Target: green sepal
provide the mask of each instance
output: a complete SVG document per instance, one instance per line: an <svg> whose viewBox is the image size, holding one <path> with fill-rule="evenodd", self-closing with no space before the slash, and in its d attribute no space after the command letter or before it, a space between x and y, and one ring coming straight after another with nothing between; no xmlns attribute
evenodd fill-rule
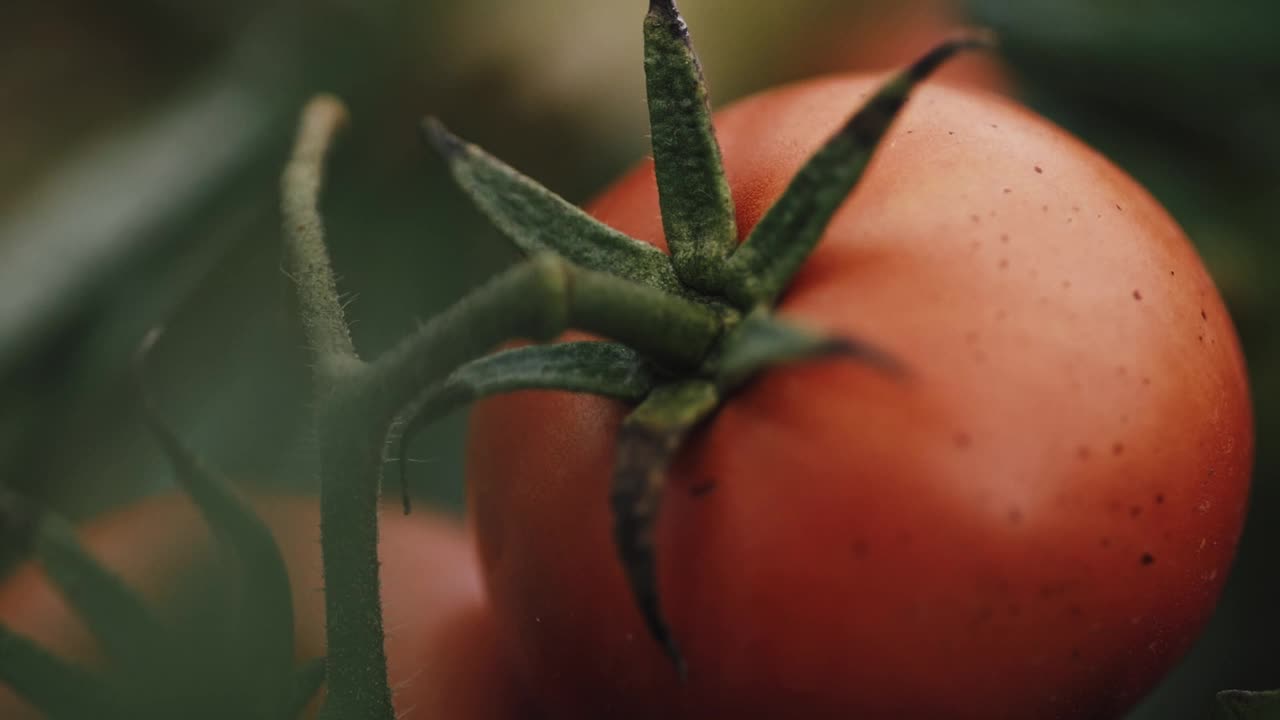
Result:
<svg viewBox="0 0 1280 720"><path fill-rule="evenodd" d="M898 375L904 373L901 364L891 355L869 344L850 338L826 336L794 325L775 316L763 309L757 309L746 316L725 338L716 365L716 382L722 392L726 392L749 380L759 372L773 366L823 358L844 358L865 363L887 373Z"/></svg>
<svg viewBox="0 0 1280 720"><path fill-rule="evenodd" d="M691 44L688 29L673 0L653 0L644 24L645 66L653 155L665 236L677 274L684 283L710 295L721 290L724 262L738 243L733 202L712 123L709 98L701 67Z"/></svg>
<svg viewBox="0 0 1280 720"><path fill-rule="evenodd" d="M653 247L623 234L596 220L580 209L476 146L453 135L436 118L427 118L422 125L422 133L444 159L457 183L473 202L518 249L527 255L550 251L584 268L608 273L679 295L690 295L677 277L669 256Z"/></svg>
<svg viewBox="0 0 1280 720"><path fill-rule="evenodd" d="M1223 720L1280 720L1280 690L1256 692L1236 690L1226 690L1218 693L1216 697L1219 705L1217 716Z"/></svg>
<svg viewBox="0 0 1280 720"><path fill-rule="evenodd" d="M82 619L108 656L130 670L139 670L154 661L166 635L165 628L139 596L85 550L70 523L59 516L39 509L10 490L0 488L0 504L6 507L5 515L20 514L28 516L27 527L32 536L22 541L28 543L43 566L50 581L67 603Z"/></svg>
<svg viewBox="0 0 1280 720"><path fill-rule="evenodd" d="M410 506L406 477L407 443L417 431L450 412L488 396L518 391L540 389L593 394L635 403L641 401L654 386L657 370L634 350L618 343L589 341L527 346L500 352L467 363L454 372L443 382L424 393L410 412L412 416L400 434L398 455L404 512L408 514Z"/></svg>
<svg viewBox="0 0 1280 720"><path fill-rule="evenodd" d="M307 706L316 696L324 682L326 675L326 662L324 657L307 660L295 670L292 693L287 704L287 718L295 718L300 717Z"/></svg>
<svg viewBox="0 0 1280 720"><path fill-rule="evenodd" d="M666 485L668 468L688 433L715 411L721 399L715 384L704 380L688 380L658 386L622 423L619 429L611 494L616 549L634 598L649 631L675 665L678 675L683 679L687 672L684 659L662 611L657 587L656 556L653 534Z"/></svg>
<svg viewBox="0 0 1280 720"><path fill-rule="evenodd" d="M292 592L285 560L271 530L230 482L205 465L166 422L150 397L143 375L145 357L162 332L155 328L144 339L135 358L135 381L147 426L173 466L178 483L195 505L210 528L219 548L234 558L237 583L237 627L241 641L232 645L242 649L242 674L247 686L255 688L260 702L268 706L264 710L275 716L284 710L280 688L286 687L294 671L294 618Z"/></svg>
<svg viewBox="0 0 1280 720"><path fill-rule="evenodd" d="M811 157L729 260L726 270L724 293L729 299L743 309L773 304L812 252L835 213L856 186L881 140L905 104L912 90L948 59L961 51L990 45L989 38L967 37L942 43L882 85L873 97L821 148Z"/></svg>
<svg viewBox="0 0 1280 720"><path fill-rule="evenodd" d="M94 717L116 717L114 696L106 684L88 671L54 656L28 638L0 623L0 683L53 720L81 720Z"/></svg>

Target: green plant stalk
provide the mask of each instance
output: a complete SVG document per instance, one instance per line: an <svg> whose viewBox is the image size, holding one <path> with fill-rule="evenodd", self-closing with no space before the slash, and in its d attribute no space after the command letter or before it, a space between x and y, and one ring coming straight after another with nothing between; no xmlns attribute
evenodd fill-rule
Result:
<svg viewBox="0 0 1280 720"><path fill-rule="evenodd" d="M322 714L324 718L390 720L395 716L387 682L378 572L378 497L385 446L393 423L415 397L503 341L520 338L546 342L572 327L621 341L662 364L686 370L697 368L734 314L609 274L586 270L553 255L539 255L503 273L404 339L400 344L372 363L361 362L350 339L325 245L318 204L326 152L346 116L338 100L320 96L304 109L294 154L282 178L284 227L289 271L297 285L302 323L313 357L316 386L315 427L320 457L322 555L326 590L328 695Z"/></svg>

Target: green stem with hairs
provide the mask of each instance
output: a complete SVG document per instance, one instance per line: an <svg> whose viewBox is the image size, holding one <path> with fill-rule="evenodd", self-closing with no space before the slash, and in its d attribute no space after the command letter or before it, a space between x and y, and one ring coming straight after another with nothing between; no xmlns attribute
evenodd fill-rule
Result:
<svg viewBox="0 0 1280 720"><path fill-rule="evenodd" d="M511 338L547 341L572 328L620 341L667 369L695 371L727 326L736 320L736 312L678 296L639 282L580 267L554 255L539 254L501 274L416 330L383 356L367 364L357 356L343 313L324 240L318 205L325 155L346 114L338 101L323 96L310 103L303 114L295 154L283 177L285 235L290 273L297 285L304 332L313 354L317 398L315 424L320 457L322 555L326 590L328 691L323 718L390 720L394 715L387 681L377 559L378 499L384 450L394 420L426 389L436 385L461 366Z"/></svg>

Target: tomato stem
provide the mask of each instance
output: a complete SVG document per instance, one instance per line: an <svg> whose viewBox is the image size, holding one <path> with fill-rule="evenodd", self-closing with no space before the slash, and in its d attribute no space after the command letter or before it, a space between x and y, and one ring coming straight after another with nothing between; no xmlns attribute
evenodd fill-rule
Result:
<svg viewBox="0 0 1280 720"><path fill-rule="evenodd" d="M301 308L301 319L306 339L315 357L323 363L348 361L358 359L344 315L324 238L324 228L318 205L323 183L325 161L336 134L347 122L347 111L341 100L323 94L311 100L303 111L292 156L282 177L282 211L288 272L297 286ZM327 376L335 370L325 365L317 365L317 377Z"/></svg>
<svg viewBox="0 0 1280 720"><path fill-rule="evenodd" d="M358 396L348 392L364 367L356 352L342 308L324 237L324 227L318 206L326 158L338 130L346 123L347 113L341 101L329 96L318 96L302 111L294 153L282 176L282 209L287 267L297 287L301 323L312 354L316 388L315 429L319 450L322 561L326 588L327 681L328 689L320 717L347 720L395 720L387 674L379 583L377 546L378 530L377 504L382 448L389 423L383 415L362 412Z"/></svg>

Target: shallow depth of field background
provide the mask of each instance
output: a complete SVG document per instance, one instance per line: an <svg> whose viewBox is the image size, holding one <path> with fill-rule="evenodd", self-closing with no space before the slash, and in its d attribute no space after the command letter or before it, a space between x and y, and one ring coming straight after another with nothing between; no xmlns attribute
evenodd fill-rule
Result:
<svg viewBox="0 0 1280 720"><path fill-rule="evenodd" d="M276 180L298 109L309 92L328 89L347 99L355 117L332 166L325 202L334 257L362 351L371 355L515 258L447 180L441 164L418 142L416 121L428 112L574 201L583 201L648 150L639 26L647 4L639 0L319 1L7 0L0 20L0 478L79 518L170 486L170 472L135 416L126 370L130 352L147 327L170 326L151 365L154 390L182 432L211 462L249 485L313 490L301 431L307 373L279 254ZM850 68L884 68L907 61L956 25L977 22L997 29L1004 45L999 61L964 59L948 78L1014 94L1099 148L1140 179L1180 220L1204 256L1234 314L1250 363L1259 433L1253 504L1237 566L1217 615L1191 655L1132 718L1206 718L1215 689L1280 687L1280 577L1272 550L1280 544L1280 445L1270 441L1280 427L1280 132L1280 4L1272 0L1130 0L682 1L717 105L788 79ZM460 416L414 442L410 471L415 495L457 507L462 498Z"/></svg>

